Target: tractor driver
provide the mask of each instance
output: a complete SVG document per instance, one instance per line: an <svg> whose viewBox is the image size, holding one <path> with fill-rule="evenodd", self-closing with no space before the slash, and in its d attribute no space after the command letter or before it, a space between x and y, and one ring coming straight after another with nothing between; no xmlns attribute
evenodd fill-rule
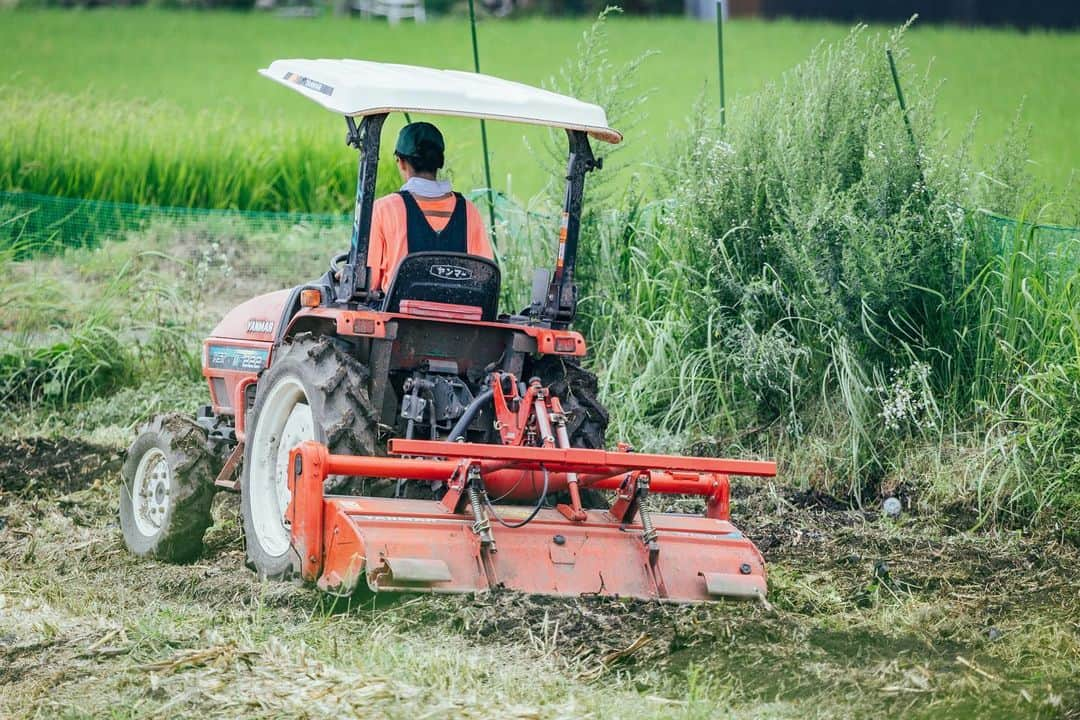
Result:
<svg viewBox="0 0 1080 720"><path fill-rule="evenodd" d="M442 134L432 123L414 122L403 127L398 137L394 153L398 169L404 182L400 191L378 199L374 204L371 224L368 263L371 270L371 288L387 292L399 262L409 253L429 251L464 252L494 260L494 253L480 214L474 204L452 190L450 181L437 179L437 171L443 167L445 147Z"/></svg>

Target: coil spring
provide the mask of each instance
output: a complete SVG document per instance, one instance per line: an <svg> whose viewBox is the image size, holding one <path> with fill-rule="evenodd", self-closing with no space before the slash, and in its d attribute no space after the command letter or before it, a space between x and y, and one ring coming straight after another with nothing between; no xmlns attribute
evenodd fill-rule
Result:
<svg viewBox="0 0 1080 720"><path fill-rule="evenodd" d="M657 538L657 534L652 519L650 511L642 504L639 508L643 530L643 534L642 538L645 545L650 545L656 542Z"/></svg>
<svg viewBox="0 0 1080 720"><path fill-rule="evenodd" d="M472 511L473 514L479 524L484 515L482 502L478 488L474 485L470 484L467 490Z"/></svg>
<svg viewBox="0 0 1080 720"><path fill-rule="evenodd" d="M492 543L490 522L484 512L482 499L480 491L475 482L470 482L467 491L470 505L474 518L473 530L480 538L482 543Z"/></svg>

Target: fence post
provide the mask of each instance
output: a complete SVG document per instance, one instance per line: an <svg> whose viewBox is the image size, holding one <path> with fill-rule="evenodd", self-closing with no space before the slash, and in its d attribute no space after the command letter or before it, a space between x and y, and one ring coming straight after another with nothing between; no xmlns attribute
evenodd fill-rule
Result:
<svg viewBox="0 0 1080 720"><path fill-rule="evenodd" d="M719 79L720 113L722 127L726 126L725 82L724 73L724 63L723 40L724 7L723 0L716 0L716 9L718 61Z"/></svg>
<svg viewBox="0 0 1080 720"><path fill-rule="evenodd" d="M494 244L496 237L494 197L491 179L489 156L485 122L482 118L480 122L485 179L487 190L491 236ZM474 70L478 75L480 71L474 5L474 0L468 0L474 66Z"/></svg>

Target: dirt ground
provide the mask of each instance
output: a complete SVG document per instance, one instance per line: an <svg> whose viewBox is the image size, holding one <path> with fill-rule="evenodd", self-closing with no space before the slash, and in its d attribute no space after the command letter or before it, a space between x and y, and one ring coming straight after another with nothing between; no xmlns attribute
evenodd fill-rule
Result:
<svg viewBox="0 0 1080 720"><path fill-rule="evenodd" d="M471 596L415 596L337 601L292 583L260 584L245 567L235 496L219 495L204 557L191 565L173 566L133 559L124 551L114 511L121 451L80 441L34 439L0 442L0 717L348 717L674 717L1045 717L1080 718L1080 549L1058 529L970 531L971 519L960 515L919 516L907 508L896 521L819 494L759 481L736 486L733 518L764 552L771 572L769 602L680 606L617 600L553 600L502 592Z"/></svg>

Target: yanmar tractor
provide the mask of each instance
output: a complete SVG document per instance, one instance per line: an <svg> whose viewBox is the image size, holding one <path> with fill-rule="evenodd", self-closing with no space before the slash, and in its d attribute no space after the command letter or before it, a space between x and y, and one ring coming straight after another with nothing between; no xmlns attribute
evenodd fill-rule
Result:
<svg viewBox="0 0 1080 720"><path fill-rule="evenodd" d="M316 280L246 301L228 314L203 344L203 368L212 401L193 419L176 413L157 418L140 432L124 465L119 516L128 548L137 555L182 562L199 556L215 490L239 491L248 562L260 575L274 580L298 575L330 593L397 591L471 592L501 587L562 597L583 594L697 601L723 596L764 597L766 586L763 556L729 521L729 475L773 476L775 463L634 453L625 443L605 450L606 412L596 398L596 378L580 366L586 340L570 328L578 302L574 279L585 174L599 168L589 141L620 142L600 107L543 90L483 75L357 60L279 60L260 72L345 117L348 143L360 152L355 214L348 251L332 258L327 272ZM553 271L535 271L531 305L513 314L499 313L500 271L489 259L453 252L410 253L400 262L386 294L371 288L367 256L382 127L389 112L472 117L562 128L570 140L561 226L552 232ZM654 512L649 494L697 495L705 501L703 515Z"/></svg>

